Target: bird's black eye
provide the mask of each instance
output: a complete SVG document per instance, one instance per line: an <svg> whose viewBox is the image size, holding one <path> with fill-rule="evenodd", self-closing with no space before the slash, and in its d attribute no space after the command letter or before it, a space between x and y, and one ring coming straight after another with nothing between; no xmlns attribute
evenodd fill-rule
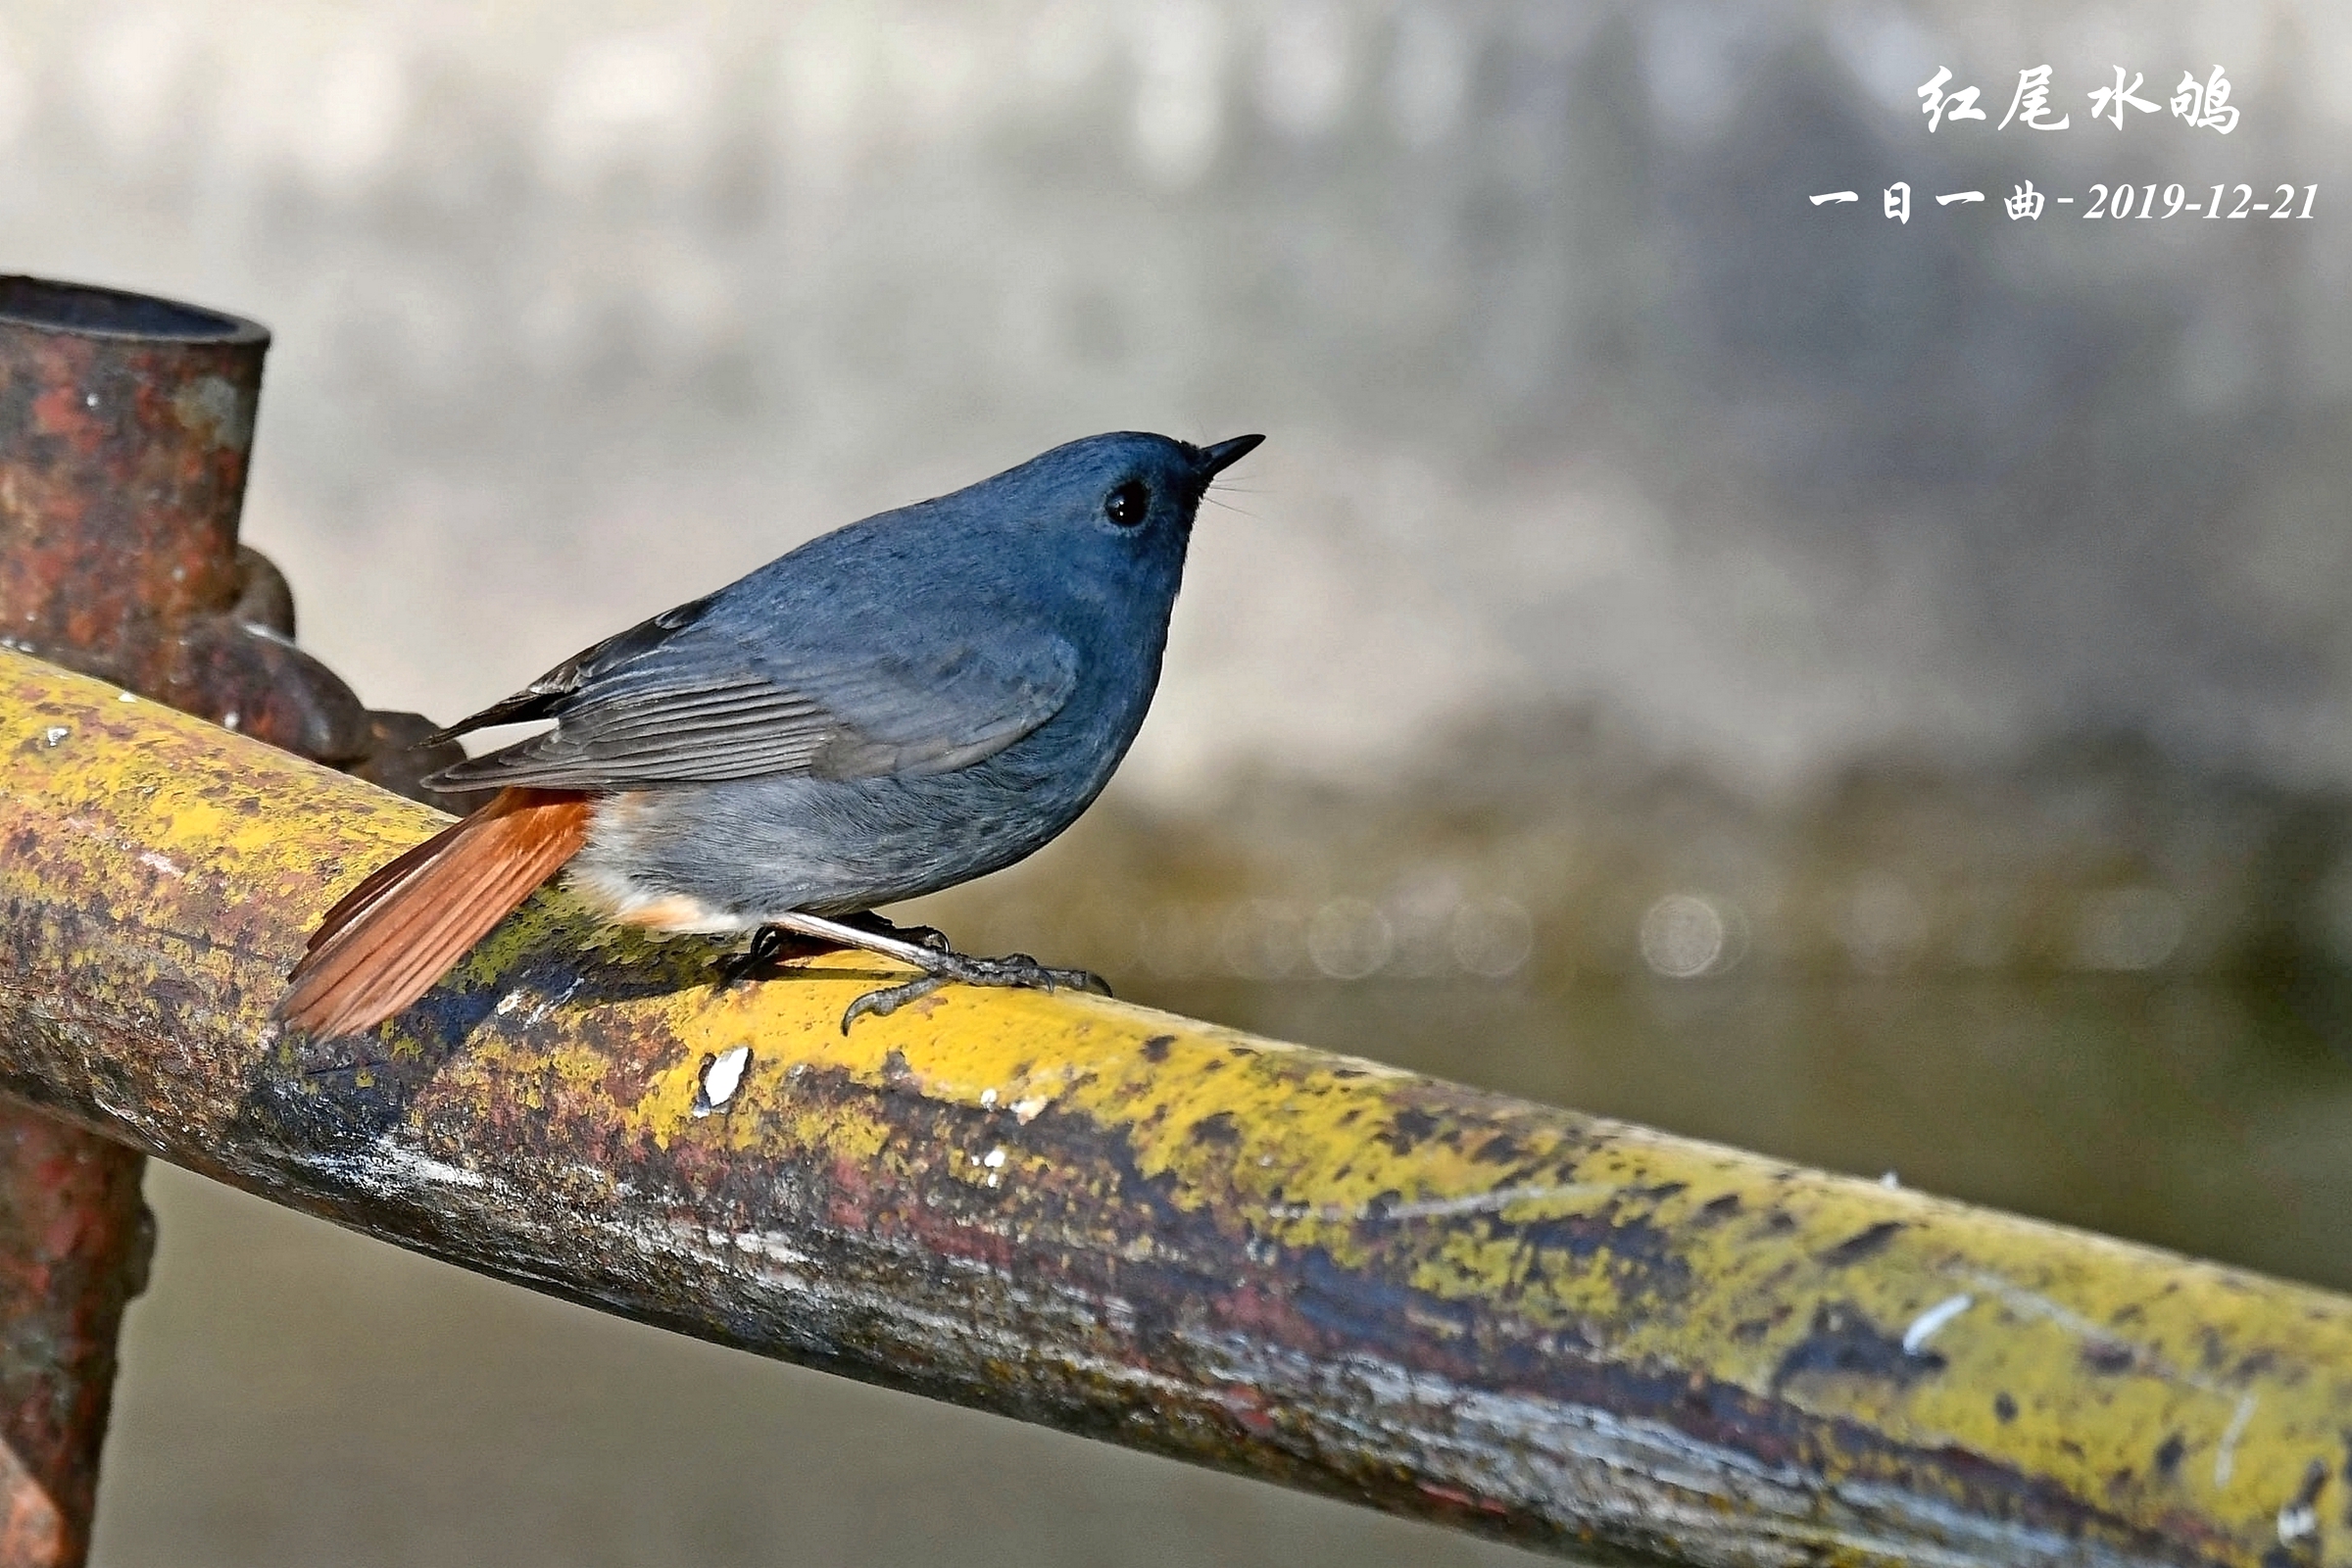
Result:
<svg viewBox="0 0 2352 1568"><path fill-rule="evenodd" d="M1114 489L1103 502L1103 514L1113 523L1122 527L1132 527L1141 523L1148 513L1150 498L1147 486L1141 480L1130 480Z"/></svg>

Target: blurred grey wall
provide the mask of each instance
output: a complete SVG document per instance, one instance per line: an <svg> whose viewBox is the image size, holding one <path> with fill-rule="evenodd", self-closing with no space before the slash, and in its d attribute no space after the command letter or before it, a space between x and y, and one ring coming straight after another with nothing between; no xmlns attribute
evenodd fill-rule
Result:
<svg viewBox="0 0 2352 1568"><path fill-rule="evenodd" d="M309 640L379 702L452 713L504 692L574 647L863 512L946 489L1073 435L1120 425L1274 437L1201 529L1166 688L1127 785L1182 797L1249 760L1339 779L1376 777L1467 715L1533 701L1602 699L1662 748L1769 788L1888 746L1982 760L2085 725L2140 728L2168 746L2295 780L2352 780L2346 445L2352 21L2328 2L2214 5L1282 3L348 6L16 2L0 15L0 266L150 288L251 314L276 329L249 530L295 577ZM2009 221L1997 201L2019 181L2084 196L2091 181L2320 185L2313 221ZM2227 138L2163 114L2096 123L2086 95L2124 64L2161 106L2183 70L2225 66L2243 120ZM2049 63L2062 135L1993 129L2019 70ZM1928 131L1915 90L1941 65L1983 89L1990 120ZM1908 226L1879 217L1879 188L1903 178L1920 194ZM1967 186L1994 202L1940 210L1928 193ZM1866 201L1815 209L1806 195L1840 187Z"/></svg>

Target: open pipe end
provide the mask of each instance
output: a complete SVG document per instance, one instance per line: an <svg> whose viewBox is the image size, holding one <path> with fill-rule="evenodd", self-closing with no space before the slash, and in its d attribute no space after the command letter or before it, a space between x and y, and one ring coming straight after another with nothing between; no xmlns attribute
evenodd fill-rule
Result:
<svg viewBox="0 0 2352 1568"><path fill-rule="evenodd" d="M60 282L24 275L0 276L0 320L51 331L89 336L229 345L268 344L269 330L258 323L225 314L151 296L82 284Z"/></svg>

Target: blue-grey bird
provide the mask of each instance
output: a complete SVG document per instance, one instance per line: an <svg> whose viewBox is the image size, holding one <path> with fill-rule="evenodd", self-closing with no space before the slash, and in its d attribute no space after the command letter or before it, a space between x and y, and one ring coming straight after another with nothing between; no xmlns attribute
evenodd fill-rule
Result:
<svg viewBox="0 0 2352 1568"><path fill-rule="evenodd" d="M974 958L856 915L1004 868L1062 832L1101 792L1140 729L1155 686L1196 511L1211 479L1262 441L1250 434L1202 448L1152 433L1112 433L1072 442L961 491L866 518L809 542L732 584L597 644L434 740L504 724L552 719L554 728L432 776L440 789L501 788L483 808L372 873L323 917L276 1015L321 1039L366 1029L405 1008L557 869L606 917L669 933L754 933L752 958L772 954L786 933L884 953L918 966L922 977L858 999L842 1024L948 983L1101 986L1092 976L1016 958Z"/></svg>

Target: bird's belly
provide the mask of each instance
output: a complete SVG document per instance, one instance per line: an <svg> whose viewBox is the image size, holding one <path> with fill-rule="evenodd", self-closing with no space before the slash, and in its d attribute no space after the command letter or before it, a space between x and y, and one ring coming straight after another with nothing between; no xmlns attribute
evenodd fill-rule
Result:
<svg viewBox="0 0 2352 1568"><path fill-rule="evenodd" d="M600 803L586 848L574 862L570 884L612 918L663 931L723 933L748 929L792 909L827 915L870 908L950 887L1014 862L1058 834L1094 795L985 764L932 777L835 781L801 777L757 779L620 794Z"/></svg>

